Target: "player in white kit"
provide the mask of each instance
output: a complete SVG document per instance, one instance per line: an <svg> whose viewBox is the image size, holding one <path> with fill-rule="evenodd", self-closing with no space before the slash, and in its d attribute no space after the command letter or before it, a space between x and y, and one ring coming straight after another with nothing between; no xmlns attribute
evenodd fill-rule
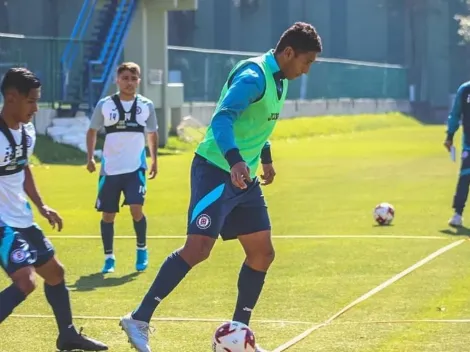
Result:
<svg viewBox="0 0 470 352"><path fill-rule="evenodd" d="M55 229L62 230L62 220L56 211L45 205L36 187L31 170L28 164L28 158L32 154L36 139L35 130L31 120L38 109L41 83L33 73L23 68L12 68L6 73L1 84L1 92L4 98L4 105L0 115L0 264L12 281L11 285L0 292L0 324L14 311L36 287L35 273L43 277L45 296L54 313L58 327L59 333L56 343L57 348L61 351L77 350L90 351L99 351L108 350L107 346L100 342L89 338L76 331L72 321L72 314L68 290L65 284L63 266L57 258L52 244L44 235L42 231L34 221L32 209L28 201L28 197L41 213Z"/></svg>
<svg viewBox="0 0 470 352"><path fill-rule="evenodd" d="M136 93L140 80L140 67L136 64L129 61L120 65L117 70L117 84L120 92L100 100L94 110L87 135L88 165L87 170L93 173L96 169L94 153L98 131L104 127L106 134L98 186L98 196L95 207L98 211L102 212L101 231L105 257L102 273L114 272L116 260L113 249L114 227L114 218L119 211L121 192L125 198L122 205L129 205L137 240L136 264L136 271L144 271L148 265L148 254L146 243L147 222L143 211L143 207L146 190L146 172L147 168L145 142L145 135L147 134L151 163L149 173L149 178L154 179L157 173L157 163L158 129L155 108L152 101Z"/></svg>

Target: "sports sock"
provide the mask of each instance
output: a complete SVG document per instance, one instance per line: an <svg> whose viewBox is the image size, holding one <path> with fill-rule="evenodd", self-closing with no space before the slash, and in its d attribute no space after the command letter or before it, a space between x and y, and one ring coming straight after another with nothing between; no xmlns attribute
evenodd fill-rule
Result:
<svg viewBox="0 0 470 352"><path fill-rule="evenodd" d="M0 292L0 324L13 312L13 310L25 300L26 296L15 284L13 284Z"/></svg>
<svg viewBox="0 0 470 352"><path fill-rule="evenodd" d="M144 216L138 221L133 220L133 223L137 239L137 248L145 248L146 246L146 240L147 226L146 217Z"/></svg>
<svg viewBox="0 0 470 352"><path fill-rule="evenodd" d="M101 233L104 250L105 255L106 254L112 254L113 252L113 247L114 227L114 222L108 223L101 220Z"/></svg>
<svg viewBox="0 0 470 352"><path fill-rule="evenodd" d="M238 297L235 310L233 317L233 321L237 321L248 325L251 317L252 312L258 300L262 290L267 272L256 271L244 263L242 266L239 276L238 285Z"/></svg>
<svg viewBox="0 0 470 352"><path fill-rule="evenodd" d="M63 281L57 285L53 286L49 285L46 282L44 285L45 296L53 311L55 316L59 331L61 335L73 334L77 333L72 323L72 316L70 300L69 296L69 292L65 284L65 281Z"/></svg>
<svg viewBox="0 0 470 352"><path fill-rule="evenodd" d="M132 317L137 320L149 322L155 310L160 302L169 294L173 291L191 269L190 265L180 256L178 252L174 252L169 255L162 265L161 268L154 281L139 307L132 313Z"/></svg>

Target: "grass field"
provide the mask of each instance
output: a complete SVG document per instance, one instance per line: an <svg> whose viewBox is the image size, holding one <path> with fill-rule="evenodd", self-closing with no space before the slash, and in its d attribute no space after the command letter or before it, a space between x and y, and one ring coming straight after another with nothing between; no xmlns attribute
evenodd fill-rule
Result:
<svg viewBox="0 0 470 352"><path fill-rule="evenodd" d="M277 348L308 330L312 332L288 351L361 352L461 352L469 350L470 297L470 245L466 240L470 230L464 229L457 233L447 227L459 163L453 163L442 146L443 126L424 126L412 119L398 115L382 116L334 117L280 121L272 142L277 176L274 184L264 189L270 209L277 257L268 276L264 292L255 312L252 326L261 345L270 350L281 351ZM67 282L70 289L77 326L83 326L87 334L107 342L113 352L130 351L126 336L119 330L118 317L134 309L153 280L161 262L171 251L183 243L188 199L190 151L161 156L159 178L150 182L146 207L149 232L150 267L145 273L134 273L135 240L130 216L124 207L116 222L116 235L130 237L116 239L117 272L104 277L99 273L103 261L98 215L93 209L97 185L96 175L89 175L83 165L61 165L60 148L54 148L54 159L44 144L40 146L34 169L38 185L48 204L60 211L66 223L62 234L53 233L41 218L38 222L50 236L67 270ZM151 347L158 351L209 352L212 332L221 321L231 317L237 292L235 283L244 256L238 243L218 242L210 259L196 268L158 309L153 323L158 330L151 340ZM56 335L55 324L40 287L0 328L0 352L53 351ZM372 212L375 205L384 200L397 207L393 226L379 227L373 223ZM335 314L366 293L366 298L341 314ZM68 160L68 164L79 164L83 156L78 154ZM421 263L414 271L412 266L434 253L436 258ZM3 275L0 279L0 289L10 284ZM172 149L185 147L172 139ZM435 252L453 243L455 247L443 252ZM396 276L411 267L409 275Z"/></svg>

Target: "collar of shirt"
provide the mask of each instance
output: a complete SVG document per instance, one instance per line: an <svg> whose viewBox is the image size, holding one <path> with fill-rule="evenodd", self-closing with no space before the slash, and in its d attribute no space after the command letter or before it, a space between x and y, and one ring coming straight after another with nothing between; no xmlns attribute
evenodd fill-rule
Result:
<svg viewBox="0 0 470 352"><path fill-rule="evenodd" d="M280 80L285 79L285 77L279 66L274 54L274 50L272 48L267 54L267 62L274 75L275 80Z"/></svg>

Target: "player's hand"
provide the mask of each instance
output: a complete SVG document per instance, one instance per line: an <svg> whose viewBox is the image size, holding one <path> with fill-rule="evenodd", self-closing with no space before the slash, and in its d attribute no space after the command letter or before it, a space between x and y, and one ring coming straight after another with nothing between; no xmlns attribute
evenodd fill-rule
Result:
<svg viewBox="0 0 470 352"><path fill-rule="evenodd" d="M234 185L242 189L246 189L247 185L245 181L252 182L252 180L250 176L250 171L246 163L244 162L237 162L231 169L231 180Z"/></svg>
<svg viewBox="0 0 470 352"><path fill-rule="evenodd" d="M153 163L152 161L149 172L149 179L154 179L156 176L158 172L158 165L156 159Z"/></svg>
<svg viewBox="0 0 470 352"><path fill-rule="evenodd" d="M49 222L53 229L55 229L57 224L57 229L60 233L63 227L63 220L55 210L51 208L46 205L43 206L39 208L39 210L42 216L44 216Z"/></svg>
<svg viewBox="0 0 470 352"><path fill-rule="evenodd" d="M449 139L445 140L444 145L447 150L450 151L453 144L453 141L451 140L447 140Z"/></svg>
<svg viewBox="0 0 470 352"><path fill-rule="evenodd" d="M87 170L91 173L95 172L96 170L96 163L94 159L90 159L87 164Z"/></svg>
<svg viewBox="0 0 470 352"><path fill-rule="evenodd" d="M273 167L272 163L270 164L262 164L263 173L261 176L262 181L261 185L265 186L271 184L274 180L275 175L276 177L276 173Z"/></svg>

